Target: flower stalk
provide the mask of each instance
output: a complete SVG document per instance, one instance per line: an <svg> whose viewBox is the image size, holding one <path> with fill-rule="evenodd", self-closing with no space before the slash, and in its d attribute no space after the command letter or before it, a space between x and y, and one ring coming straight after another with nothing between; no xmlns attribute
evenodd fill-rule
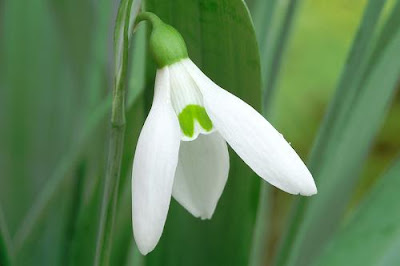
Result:
<svg viewBox="0 0 400 266"><path fill-rule="evenodd" d="M115 76L112 105L111 124L111 129L109 141L109 147L108 156L101 209L99 227L97 237L95 260L94 265L109 265L117 205L120 180L120 176L124 143L125 126L126 122L125 113L125 94L126 96L125 84L128 65L129 33L131 9L133 0L126 0L121 2L118 14L115 32L115 45L116 49L115 54L116 59L115 66Z"/></svg>

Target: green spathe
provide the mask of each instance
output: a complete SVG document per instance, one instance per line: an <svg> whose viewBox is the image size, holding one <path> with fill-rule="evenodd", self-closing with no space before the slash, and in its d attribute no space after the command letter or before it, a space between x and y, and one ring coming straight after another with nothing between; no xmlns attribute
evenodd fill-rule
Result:
<svg viewBox="0 0 400 266"><path fill-rule="evenodd" d="M144 20L148 20L152 25L152 31L149 42L149 47L158 68L170 65L188 57L186 45L182 36L176 29L169 25L163 22L159 17L154 14L150 12L143 12L138 15L136 20L136 24Z"/></svg>
<svg viewBox="0 0 400 266"><path fill-rule="evenodd" d="M203 129L208 132L212 130L213 124L212 126L212 122L208 116L204 107L197 105L191 104L193 105L187 105L181 112L178 116L181 129L185 136L189 137L193 137L195 126L195 119Z"/></svg>

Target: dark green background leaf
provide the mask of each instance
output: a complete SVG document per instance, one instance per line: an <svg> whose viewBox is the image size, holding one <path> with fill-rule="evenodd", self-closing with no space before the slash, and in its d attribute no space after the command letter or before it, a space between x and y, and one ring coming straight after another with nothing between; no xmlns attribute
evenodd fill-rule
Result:
<svg viewBox="0 0 400 266"><path fill-rule="evenodd" d="M146 9L157 14L166 22L171 24L181 32L187 44L190 58L199 66L202 71L218 84L246 101L260 111L260 67L257 44L255 35L248 11L243 1L239 0L180 0L176 1L148 0L146 4ZM209 221L202 221L193 217L173 200L171 206L162 238L155 250L146 257L148 265L244 265L248 263L259 190L259 178L231 151L231 165L230 174L227 185L214 214L213 218Z"/></svg>

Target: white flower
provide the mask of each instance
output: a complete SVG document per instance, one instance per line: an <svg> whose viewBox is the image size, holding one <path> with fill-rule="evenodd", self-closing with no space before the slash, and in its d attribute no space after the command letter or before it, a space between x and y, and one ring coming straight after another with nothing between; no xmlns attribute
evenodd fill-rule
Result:
<svg viewBox="0 0 400 266"><path fill-rule="evenodd" d="M162 233L170 203L171 195L194 216L204 219L211 218L227 181L229 169L229 156L226 141L248 166L261 177L273 185L291 194L312 195L318 193L314 181L309 171L297 154L279 132L256 111L240 99L218 86L207 77L201 71L190 59L186 58L157 70L153 105L144 125L137 144L132 171L132 215L135 240L142 254L146 254L154 249Z"/></svg>

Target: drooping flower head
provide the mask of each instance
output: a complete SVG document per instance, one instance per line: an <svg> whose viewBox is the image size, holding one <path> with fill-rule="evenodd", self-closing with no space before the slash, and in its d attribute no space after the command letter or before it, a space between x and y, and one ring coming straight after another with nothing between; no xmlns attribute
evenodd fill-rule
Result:
<svg viewBox="0 0 400 266"><path fill-rule="evenodd" d="M164 23L152 13L145 12L138 15L138 21L149 20L153 26L149 44L157 68L153 104L141 132L135 152L132 174L132 215L134 236L138 247L142 254L146 254L154 249L161 236L168 212L171 195L185 208L196 217L211 219L227 180L229 171L229 155L226 142L252 170L269 183L291 194L312 195L318 193L314 181L309 171L297 154L279 132L253 108L240 99L218 86L211 80L189 59L185 43L181 35L172 27Z"/></svg>

